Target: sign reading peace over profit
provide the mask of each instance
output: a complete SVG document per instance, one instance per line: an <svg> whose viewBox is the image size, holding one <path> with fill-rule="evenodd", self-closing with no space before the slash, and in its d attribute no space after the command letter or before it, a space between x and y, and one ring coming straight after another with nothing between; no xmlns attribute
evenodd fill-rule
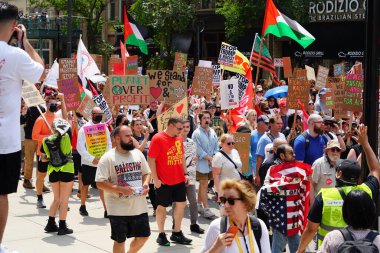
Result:
<svg viewBox="0 0 380 253"><path fill-rule="evenodd" d="M59 79L77 79L77 60L72 58L63 58L59 59Z"/></svg>
<svg viewBox="0 0 380 253"><path fill-rule="evenodd" d="M188 116L188 106L187 97L185 97L172 106L167 110L158 116L157 115L157 119L158 131L160 132L164 130L167 126L167 123L170 117L178 117L184 120L187 120Z"/></svg>
<svg viewBox="0 0 380 253"><path fill-rule="evenodd" d="M249 133L231 133L234 137L235 144L234 146L239 153L241 161L242 161L242 173L247 173L249 169L249 158L250 150L251 134Z"/></svg>
<svg viewBox="0 0 380 253"><path fill-rule="evenodd" d="M35 85L27 81L24 81L22 87L22 97L24 100L25 104L29 107L36 106L40 104L45 104L45 102L40 93L35 86Z"/></svg>
<svg viewBox="0 0 380 253"><path fill-rule="evenodd" d="M146 105L150 103L149 86L148 77L146 76L128 75L120 76L113 75L108 78L108 84L105 86L108 90L107 94L110 105L127 105L131 104Z"/></svg>
<svg viewBox="0 0 380 253"><path fill-rule="evenodd" d="M67 109L67 111L75 111L79 106L81 102L81 95L78 84L74 81L78 79L76 78L74 79L68 79L58 80L57 82L59 91L63 93L64 95L64 99Z"/></svg>
<svg viewBox="0 0 380 253"><path fill-rule="evenodd" d="M346 75L345 86L345 96L343 100L343 108L347 110L347 111L356 112L362 112L363 109L362 104L362 98L363 84L364 76L362 75L352 74L348 74Z"/></svg>
<svg viewBox="0 0 380 253"><path fill-rule="evenodd" d="M218 60L218 64L219 64L232 67L234 64L234 60L237 49L237 47L225 44L226 43L222 43Z"/></svg>
<svg viewBox="0 0 380 253"><path fill-rule="evenodd" d="M212 91L212 87L213 73L214 73L213 68L209 68L201 67L196 66L192 85L192 94L194 95L203 96L210 95Z"/></svg>
<svg viewBox="0 0 380 253"><path fill-rule="evenodd" d="M308 103L309 99L309 91L310 87L309 85L309 81L305 79L295 78L288 78L288 96L286 105L288 109L299 109L298 103L298 99L305 107Z"/></svg>
<svg viewBox="0 0 380 253"><path fill-rule="evenodd" d="M147 70L147 74L149 78L149 85L151 100L164 101L164 98L167 104L170 104L178 101L185 97L186 97L186 93L187 89L185 81L185 77L184 72L180 72L169 70Z"/></svg>
<svg viewBox="0 0 380 253"><path fill-rule="evenodd" d="M318 90L319 90L325 87L329 72L329 68L324 67L320 65L318 68L318 72L317 77L315 88Z"/></svg>
<svg viewBox="0 0 380 253"><path fill-rule="evenodd" d="M175 59L173 67L173 70L179 72L184 72L186 68L187 54L178 52L176 52L175 55Z"/></svg>

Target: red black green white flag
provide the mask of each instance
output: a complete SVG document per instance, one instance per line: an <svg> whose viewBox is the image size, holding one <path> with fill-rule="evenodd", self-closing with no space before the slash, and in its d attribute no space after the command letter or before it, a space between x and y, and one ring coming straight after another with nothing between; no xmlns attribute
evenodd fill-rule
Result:
<svg viewBox="0 0 380 253"><path fill-rule="evenodd" d="M129 21L127 14L126 8L124 5L124 36L125 44L131 45L139 47L141 52L147 55L148 53L147 45L139 30L136 25L132 22Z"/></svg>

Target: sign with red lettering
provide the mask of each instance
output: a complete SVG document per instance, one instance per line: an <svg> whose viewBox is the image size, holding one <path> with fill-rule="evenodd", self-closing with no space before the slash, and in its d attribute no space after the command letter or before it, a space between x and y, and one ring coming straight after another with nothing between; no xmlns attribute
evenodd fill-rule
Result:
<svg viewBox="0 0 380 253"><path fill-rule="evenodd" d="M75 111L79 106L81 102L81 95L78 84L75 80L77 80L77 78L73 79L68 79L58 80L57 82L59 91L63 93L67 111Z"/></svg>
<svg viewBox="0 0 380 253"><path fill-rule="evenodd" d="M364 84L363 86L364 76L362 75L352 74L348 74L346 75L345 86L345 96L343 100L343 104L342 105L345 110L353 112L362 112L363 108L362 101L363 103L362 95Z"/></svg>

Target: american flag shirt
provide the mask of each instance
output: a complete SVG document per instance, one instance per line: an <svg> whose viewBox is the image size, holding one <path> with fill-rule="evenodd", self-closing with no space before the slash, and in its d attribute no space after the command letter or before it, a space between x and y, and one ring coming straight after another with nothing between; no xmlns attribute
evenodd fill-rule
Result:
<svg viewBox="0 0 380 253"><path fill-rule="evenodd" d="M270 226L287 236L292 236L303 230L306 224L309 205L310 182L307 178L313 173L309 164L297 162L286 162L281 164L270 167L269 173L270 179L269 185L263 186L258 195L260 196L258 208L264 211L268 216L268 221Z"/></svg>

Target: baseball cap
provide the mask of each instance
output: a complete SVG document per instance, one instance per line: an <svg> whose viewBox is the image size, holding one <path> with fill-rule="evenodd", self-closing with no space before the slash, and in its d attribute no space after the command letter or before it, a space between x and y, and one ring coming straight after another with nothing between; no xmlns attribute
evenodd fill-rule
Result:
<svg viewBox="0 0 380 253"><path fill-rule="evenodd" d="M338 122L333 118L327 115L324 115L322 118L324 122L326 122L338 124Z"/></svg>
<svg viewBox="0 0 380 253"><path fill-rule="evenodd" d="M261 122L261 121L265 123L269 123L269 118L265 115L260 115L257 119L257 123Z"/></svg>
<svg viewBox="0 0 380 253"><path fill-rule="evenodd" d="M339 149L340 151L341 149L340 145L338 141L338 140L333 139L333 140L328 141L326 149L329 149L334 148L334 147Z"/></svg>
<svg viewBox="0 0 380 253"><path fill-rule="evenodd" d="M340 159L337 163L337 168L336 166L337 171L342 171L342 175L344 180L352 183L356 183L359 178L361 174L361 169L357 161L348 159L343 159L345 160Z"/></svg>

